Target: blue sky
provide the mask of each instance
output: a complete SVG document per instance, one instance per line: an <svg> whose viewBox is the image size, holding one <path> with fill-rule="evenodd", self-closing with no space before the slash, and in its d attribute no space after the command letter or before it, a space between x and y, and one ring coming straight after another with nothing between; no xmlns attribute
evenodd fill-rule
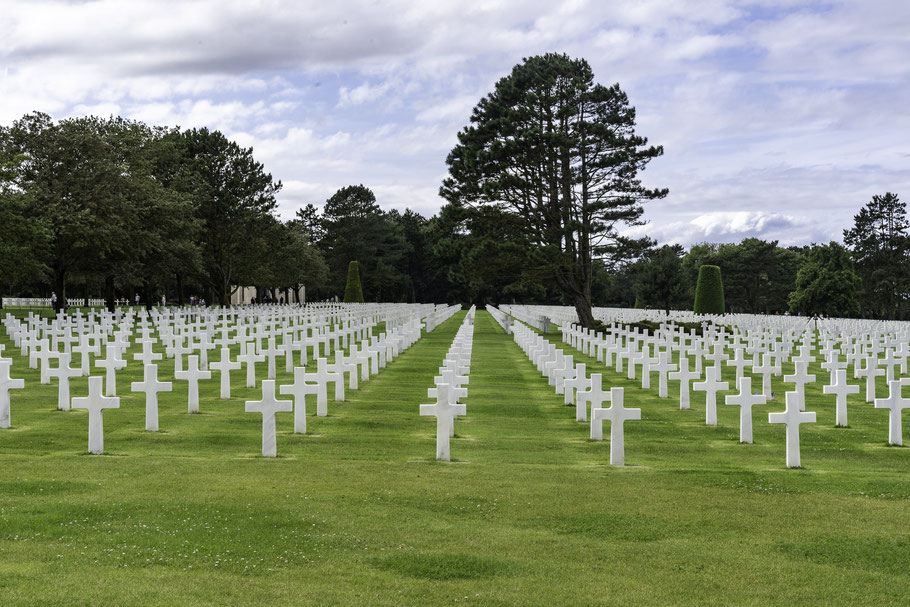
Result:
<svg viewBox="0 0 910 607"><path fill-rule="evenodd" d="M286 218L306 202L320 204L338 188L357 182L372 188L383 208L412 208L430 217L442 203L436 192L446 172L444 160L478 100L523 57L553 51L587 58L601 83L619 82L638 111L638 132L666 149L642 175L648 185L670 188L670 196L645 207L649 224L640 230L663 242L737 241L749 235L795 244L836 239L871 195L891 191L910 197L910 2L878 0L825 2L690 0L592 1L310 2L232 0L53 2L0 0L0 122L7 124L29 111L42 110L57 118L88 114L118 114L155 124L216 128L248 147L283 184L279 209Z"/></svg>

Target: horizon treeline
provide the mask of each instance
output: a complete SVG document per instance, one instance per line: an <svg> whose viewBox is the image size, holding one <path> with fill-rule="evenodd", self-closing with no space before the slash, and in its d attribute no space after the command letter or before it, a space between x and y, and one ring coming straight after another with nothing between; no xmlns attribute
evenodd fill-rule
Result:
<svg viewBox="0 0 910 607"><path fill-rule="evenodd" d="M269 293L276 302L303 285L310 301L343 296L349 263L357 260L366 301L567 304L537 259L523 226L513 215L488 205L475 208L449 202L431 219L409 209L384 211L368 186L344 185L320 207L309 203L287 221L276 216L276 196L282 187L253 156L253 149L239 146L218 131L156 127L118 117L86 117L53 121L49 115L34 112L0 129L0 294L9 296L57 294L61 306L67 297L102 297L109 303L139 293L143 303L184 302L191 294L224 306L237 285L256 287L260 301ZM699 243L686 250L678 245L651 246L636 260L616 266L594 261L592 296L593 305L691 310L698 270L704 264L720 266L727 312L813 314L903 319L910 315L910 243L905 204L888 192L862 206L841 243L783 247L777 242L748 237L738 243Z"/></svg>

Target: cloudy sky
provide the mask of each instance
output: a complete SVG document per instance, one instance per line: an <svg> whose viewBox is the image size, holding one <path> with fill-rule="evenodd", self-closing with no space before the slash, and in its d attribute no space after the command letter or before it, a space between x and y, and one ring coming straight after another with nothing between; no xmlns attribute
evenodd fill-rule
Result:
<svg viewBox="0 0 910 607"><path fill-rule="evenodd" d="M910 201L910 4L905 0L788 1L651 0L478 0L439 1L119 0L86 1L0 0L0 120L4 125L35 109L60 117L117 114L154 124L217 128L247 147L283 185L279 213L288 218L307 201L319 204L343 185L362 183L373 189L383 208L411 208L431 217L443 203L436 193L446 170L444 160L478 100L523 57L553 51L587 59L601 84L619 82L638 110L638 132L666 149L642 176L648 185L670 188L667 199L648 204L646 232L662 242L737 241L750 234L788 244L838 239L860 207L876 193L894 191Z"/></svg>

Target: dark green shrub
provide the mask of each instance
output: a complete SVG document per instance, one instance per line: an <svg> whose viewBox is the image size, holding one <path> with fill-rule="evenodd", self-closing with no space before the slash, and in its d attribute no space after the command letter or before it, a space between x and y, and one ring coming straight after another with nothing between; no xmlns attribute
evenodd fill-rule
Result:
<svg viewBox="0 0 910 607"><path fill-rule="evenodd" d="M699 270L697 285L693 310L696 314L723 314L725 310L724 296L720 270L719 266L711 265L702 265Z"/></svg>
<svg viewBox="0 0 910 607"><path fill-rule="evenodd" d="M359 272L359 265L358 261L351 261L348 268L347 281L343 301L346 303L363 303L364 299Z"/></svg>

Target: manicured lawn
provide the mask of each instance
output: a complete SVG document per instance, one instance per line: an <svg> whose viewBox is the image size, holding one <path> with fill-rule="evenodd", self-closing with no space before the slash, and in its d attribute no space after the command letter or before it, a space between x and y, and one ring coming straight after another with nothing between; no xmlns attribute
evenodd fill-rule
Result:
<svg viewBox="0 0 910 607"><path fill-rule="evenodd" d="M849 429L834 429L833 397L821 396L821 382L808 389L809 409L818 412L818 424L802 426L802 470L784 469L784 427L767 424L767 412L782 409L784 385L776 382L777 402L755 410L754 445L738 444L738 408L718 405L718 427L704 426L703 393L692 393L693 410L680 412L673 382L668 400L648 391L579 355L576 359L626 389L626 406L641 406L643 420L626 423L626 468L609 467L609 442L589 442L587 430L486 312L478 312L466 419L457 420L451 463L435 462L435 420L417 414L464 312L429 334L340 404L329 401L329 418L308 418L309 435L292 435L292 414L279 414L278 459L259 458L261 416L243 412L243 399L259 398L259 390L245 389L243 373L233 373L233 401L219 401L217 380L201 384L201 414L186 414L186 382L175 382L174 393L160 395L160 433L144 433L144 396L127 391L142 371L135 363L117 377L122 409L105 412L105 456L87 456L87 413L56 411L56 382L43 387L21 358L14 363L13 377L26 377L27 390L12 392L12 429L0 431L0 605L309 604L539 604L906 604L910 566L910 450L887 446L887 413L851 397ZM73 381L73 396L87 393L85 379ZM170 360L160 368L159 378L171 379Z"/></svg>

